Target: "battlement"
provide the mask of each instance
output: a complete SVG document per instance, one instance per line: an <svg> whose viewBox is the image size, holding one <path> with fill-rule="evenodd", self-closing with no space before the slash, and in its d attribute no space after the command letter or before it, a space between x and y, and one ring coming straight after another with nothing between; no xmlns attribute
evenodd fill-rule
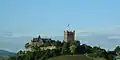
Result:
<svg viewBox="0 0 120 60"><path fill-rule="evenodd" d="M63 32L73 33L76 31L74 30L67 30Z"/></svg>

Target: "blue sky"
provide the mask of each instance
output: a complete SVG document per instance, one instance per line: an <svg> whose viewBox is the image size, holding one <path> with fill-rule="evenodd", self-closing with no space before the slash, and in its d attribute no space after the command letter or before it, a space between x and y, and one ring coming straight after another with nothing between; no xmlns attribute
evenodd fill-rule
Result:
<svg viewBox="0 0 120 60"><path fill-rule="evenodd" d="M0 49L3 49L13 51L17 51L22 48L23 48L25 43L29 41L30 41L31 37L35 36L39 34L45 36L63 36L63 32L68 24L70 24L70 28L71 27L76 30L76 35L81 37L78 37L83 44L84 43L92 45L99 45L106 48L111 49L115 48L116 45L120 45L120 4L120 0L0 0L0 45ZM19 37L21 36L28 36L26 37ZM10 37L4 37L5 36L10 36ZM14 36L16 37L11 37L12 36ZM105 43L102 42L104 41ZM29 37L30 35L30 39Z"/></svg>
<svg viewBox="0 0 120 60"><path fill-rule="evenodd" d="M77 30L87 30L92 29L92 31L99 30L99 28L105 29L106 27L113 28L116 26L120 25L120 4L120 0L1 0L0 3L0 31L1 35L6 33L11 32L11 34L15 36L19 36L28 35L33 36L38 34L50 36L61 35L63 34L63 30L66 28L67 24L70 24L71 27Z"/></svg>

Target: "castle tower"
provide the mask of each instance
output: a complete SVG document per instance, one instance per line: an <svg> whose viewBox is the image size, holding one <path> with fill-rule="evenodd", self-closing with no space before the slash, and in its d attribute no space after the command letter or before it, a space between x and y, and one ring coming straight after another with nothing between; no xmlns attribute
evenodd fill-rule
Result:
<svg viewBox="0 0 120 60"><path fill-rule="evenodd" d="M66 42L70 42L75 40L75 30L72 31L67 29L67 30L64 31L64 41ZM69 26L68 24L67 28Z"/></svg>
<svg viewBox="0 0 120 60"><path fill-rule="evenodd" d="M64 31L64 41L66 42L70 42L75 40L75 29L74 31L70 31L66 30L68 31Z"/></svg>

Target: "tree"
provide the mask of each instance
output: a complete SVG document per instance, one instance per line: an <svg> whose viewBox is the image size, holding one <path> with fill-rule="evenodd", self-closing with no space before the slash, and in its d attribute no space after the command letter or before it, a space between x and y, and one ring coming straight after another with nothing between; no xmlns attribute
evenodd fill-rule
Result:
<svg viewBox="0 0 120 60"><path fill-rule="evenodd" d="M109 51L107 52L108 56L108 60L114 60L112 59L116 56L116 52L114 51Z"/></svg>
<svg viewBox="0 0 120 60"><path fill-rule="evenodd" d="M87 50L86 46L88 46L86 44L82 44L80 47L80 54L85 54Z"/></svg>
<svg viewBox="0 0 120 60"><path fill-rule="evenodd" d="M117 46L114 50L114 51L119 52L120 52L120 46Z"/></svg>
<svg viewBox="0 0 120 60"><path fill-rule="evenodd" d="M58 47L62 46L61 41L57 40L55 44L56 47Z"/></svg>
<svg viewBox="0 0 120 60"><path fill-rule="evenodd" d="M69 51L70 44L65 42L64 41L64 45L63 43L61 54L66 55L64 54L69 54L70 52L69 53L70 49Z"/></svg>
<svg viewBox="0 0 120 60"><path fill-rule="evenodd" d="M78 49L76 48L79 48L80 44L80 42L78 41L72 41L70 44L70 51L72 54L76 54Z"/></svg>
<svg viewBox="0 0 120 60"><path fill-rule="evenodd" d="M7 59L10 60L16 60L16 56L11 56Z"/></svg>
<svg viewBox="0 0 120 60"><path fill-rule="evenodd" d="M95 53L95 57L103 57L107 59L108 58L108 54L107 54L106 50L96 46L94 46L92 51L93 53L94 55Z"/></svg>
<svg viewBox="0 0 120 60"><path fill-rule="evenodd" d="M80 46L80 41L73 41L69 44L72 45L76 45L77 47Z"/></svg>
<svg viewBox="0 0 120 60"><path fill-rule="evenodd" d="M70 47L70 51L73 55L74 53L75 55L76 51L77 46L75 45L71 45Z"/></svg>

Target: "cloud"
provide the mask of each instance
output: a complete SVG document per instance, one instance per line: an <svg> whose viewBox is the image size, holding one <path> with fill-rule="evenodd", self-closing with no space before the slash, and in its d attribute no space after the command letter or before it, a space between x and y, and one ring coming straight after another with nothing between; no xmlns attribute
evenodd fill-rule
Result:
<svg viewBox="0 0 120 60"><path fill-rule="evenodd" d="M80 34L86 34L90 35L91 33L91 35L95 34L99 34L110 35L120 35L120 25L113 25L115 26L111 26L97 27L84 29L76 29L76 34L80 35L78 34L82 35Z"/></svg>
<svg viewBox="0 0 120 60"><path fill-rule="evenodd" d="M0 31L0 36L9 37L13 36L13 33L9 31Z"/></svg>
<svg viewBox="0 0 120 60"><path fill-rule="evenodd" d="M108 39L120 39L120 36L108 36Z"/></svg>

